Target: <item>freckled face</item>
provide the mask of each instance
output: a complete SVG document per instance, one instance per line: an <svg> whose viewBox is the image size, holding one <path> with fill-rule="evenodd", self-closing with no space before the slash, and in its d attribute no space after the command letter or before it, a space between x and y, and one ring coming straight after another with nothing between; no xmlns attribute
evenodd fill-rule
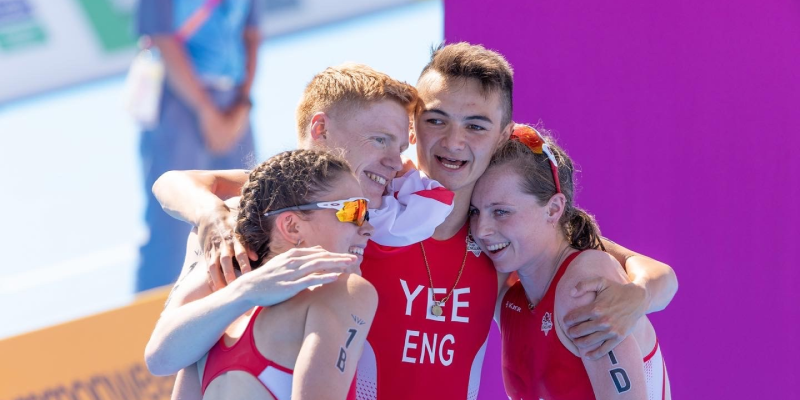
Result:
<svg viewBox="0 0 800 400"><path fill-rule="evenodd" d="M470 225L472 234L481 248L493 262L497 270L504 273L516 271L528 264L539 255L544 245L555 234L553 230L548 228L545 206L541 205L535 197L521 191L521 178L509 164L490 167L475 185L470 208Z"/></svg>
<svg viewBox="0 0 800 400"><path fill-rule="evenodd" d="M400 154L409 147L409 114L401 104L393 100L383 100L367 105L331 113L327 129L329 135L328 144L331 148L343 149L345 158L353 169L363 191L363 196L370 199L369 208L375 209L380 207L383 195L389 182L402 167Z"/></svg>

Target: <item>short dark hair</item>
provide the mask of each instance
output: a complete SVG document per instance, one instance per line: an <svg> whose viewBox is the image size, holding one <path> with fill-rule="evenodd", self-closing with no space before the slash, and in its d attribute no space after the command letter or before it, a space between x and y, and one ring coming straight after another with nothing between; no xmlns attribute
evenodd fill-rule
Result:
<svg viewBox="0 0 800 400"><path fill-rule="evenodd" d="M420 80L430 69L437 72L448 78L469 78L478 80L484 93L497 90L501 96L503 109L502 128L512 121L513 109L513 69L506 59L500 54L485 47L464 42L446 45L442 43L432 49L430 61L423 69L420 75Z"/></svg>

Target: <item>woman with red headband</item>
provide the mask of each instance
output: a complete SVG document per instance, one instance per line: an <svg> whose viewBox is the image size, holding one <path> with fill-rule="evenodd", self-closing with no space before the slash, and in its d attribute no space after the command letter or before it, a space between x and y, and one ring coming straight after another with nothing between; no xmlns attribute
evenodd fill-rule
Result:
<svg viewBox="0 0 800 400"><path fill-rule="evenodd" d="M646 317L642 317L632 333L606 356L596 360L582 358L578 347L568 336L563 318L570 311L593 301L594 292L573 298L570 291L579 281L599 277L620 282L626 282L626 275L614 258L603 251L599 230L593 218L574 204L573 164L568 155L550 139L542 136L531 126L516 125L511 139L498 149L485 173L476 184L470 210L471 231L481 248L492 260L498 272L517 274L499 292L495 315L501 330L503 355L502 364L505 389L511 399L583 400L591 398L604 399L671 399L670 390L665 366L653 327Z"/></svg>
<svg viewBox="0 0 800 400"><path fill-rule="evenodd" d="M337 253L352 273L316 269L314 261L296 268L289 266L276 274L286 277L285 291L290 291L294 275L317 271L299 280L301 289L306 281L323 285L304 290L269 307L256 307L250 302L243 302L250 310L239 310L236 314L244 314L226 329L224 335L197 364L197 368L186 368L178 378L172 398L197 398L202 394L203 399L355 399L354 377L357 364L377 307L377 294L373 286L361 277L359 267L365 247L373 229L368 221L367 200L345 159L326 152L309 150L295 150L276 155L254 169L242 189L235 232L239 240L257 254L256 267L274 260L287 265L286 259L312 260L315 248ZM186 274L187 278L176 285L172 295L172 301L182 301L192 296L192 290L208 285L204 274ZM189 253L186 262L203 262L202 255ZM243 286L238 292L245 297L258 288Z"/></svg>

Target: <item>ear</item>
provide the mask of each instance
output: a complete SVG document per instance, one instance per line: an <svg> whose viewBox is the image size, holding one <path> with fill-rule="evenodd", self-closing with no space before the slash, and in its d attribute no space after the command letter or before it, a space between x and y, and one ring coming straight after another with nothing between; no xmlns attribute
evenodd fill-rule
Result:
<svg viewBox="0 0 800 400"><path fill-rule="evenodd" d="M417 141L415 125L415 118L411 116L409 124L409 144L414 145L416 145Z"/></svg>
<svg viewBox="0 0 800 400"><path fill-rule="evenodd" d="M509 140L513 131L513 128L515 124L512 120L502 129L500 136L498 139L497 146L496 148L499 148L505 141Z"/></svg>
<svg viewBox="0 0 800 400"><path fill-rule="evenodd" d="M565 210L566 200L565 196L561 193L557 193L551 197L546 206L547 219L547 223L551 224L554 222L559 221Z"/></svg>
<svg viewBox="0 0 800 400"><path fill-rule="evenodd" d="M304 239L302 233L305 229L304 228L306 221L302 220L296 213L290 211L284 212L277 216L275 222L275 235L280 239L284 241L293 247L296 244Z"/></svg>
<svg viewBox="0 0 800 400"><path fill-rule="evenodd" d="M329 117L323 112L316 112L312 117L310 123L310 136L312 143L317 144L321 143L317 141L323 141L327 140L327 132L329 121Z"/></svg>

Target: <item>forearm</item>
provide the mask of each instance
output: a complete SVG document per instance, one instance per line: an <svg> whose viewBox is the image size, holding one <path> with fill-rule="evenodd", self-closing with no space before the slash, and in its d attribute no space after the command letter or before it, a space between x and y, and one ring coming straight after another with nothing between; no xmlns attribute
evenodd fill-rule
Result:
<svg viewBox="0 0 800 400"><path fill-rule="evenodd" d="M628 276L633 283L645 288L648 295L648 307L646 312L649 313L660 311L666 308L676 293L678 288L678 283L676 275L673 269L668 265L648 257L640 255L635 255L627 258L625 266Z"/></svg>
<svg viewBox="0 0 800 400"><path fill-rule="evenodd" d="M196 226L200 224L201 219L211 211L216 210L228 211L223 200L241 194L241 188L248 176L248 172L244 170L232 170L228 171L169 171L163 174L155 183L152 189L155 196L165 211L173 217Z"/></svg>
<svg viewBox="0 0 800 400"><path fill-rule="evenodd" d="M606 238L602 238L606 251L616 259L624 268L631 282L643 288L646 293L646 313L656 312L664 309L674 296L678 288L677 278L672 268L668 265L628 249Z"/></svg>
<svg viewBox="0 0 800 400"><path fill-rule="evenodd" d="M229 325L253 306L244 296L245 289L238 284L239 280L203 298L164 312L158 322L145 350L145 359L149 370L156 375L170 375L198 361L218 340Z"/></svg>
<svg viewBox="0 0 800 400"><path fill-rule="evenodd" d="M162 36L156 36L153 40L159 49L166 68L167 82L185 104L189 105L193 109L200 113L216 108L195 74L183 44L169 34Z"/></svg>
<svg viewBox="0 0 800 400"><path fill-rule="evenodd" d="M257 67L257 54L261 39L260 31L256 28L250 28L245 30L244 35L244 42L246 55L245 78L242 87L242 96L247 99L249 99L252 86L254 80Z"/></svg>

